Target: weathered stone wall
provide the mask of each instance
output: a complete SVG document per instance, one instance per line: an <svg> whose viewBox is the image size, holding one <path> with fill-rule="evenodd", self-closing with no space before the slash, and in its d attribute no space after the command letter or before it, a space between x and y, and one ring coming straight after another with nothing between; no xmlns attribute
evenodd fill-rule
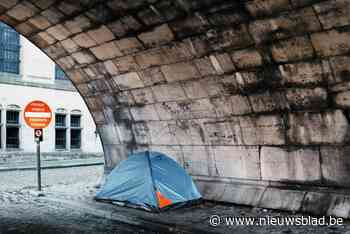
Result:
<svg viewBox="0 0 350 234"><path fill-rule="evenodd" d="M192 174L205 197L211 199L265 207L323 213L349 217L350 207L350 162L349 129L350 85L350 0L267 0L236 1L214 0L83 0L77 1L33 0L29 1L1 0L0 4L1 20L15 28L41 48L65 70L86 101L99 128L104 146L107 170L113 167L130 152L145 149L161 151L171 155Z"/></svg>

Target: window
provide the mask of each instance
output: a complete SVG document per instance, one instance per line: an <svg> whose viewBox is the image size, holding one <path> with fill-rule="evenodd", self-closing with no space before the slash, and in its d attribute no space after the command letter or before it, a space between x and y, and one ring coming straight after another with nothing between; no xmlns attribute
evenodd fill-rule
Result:
<svg viewBox="0 0 350 234"><path fill-rule="evenodd" d="M78 128L80 128L80 122L81 116L77 115L71 115L71 127Z"/></svg>
<svg viewBox="0 0 350 234"><path fill-rule="evenodd" d="M66 115L64 114L56 114L55 117L55 145L56 149L62 150L66 149L66 137L67 133L66 124Z"/></svg>
<svg viewBox="0 0 350 234"><path fill-rule="evenodd" d="M4 23L0 23L0 72L3 72L19 74L20 54L20 37L18 33L14 30L5 24Z"/></svg>
<svg viewBox="0 0 350 234"><path fill-rule="evenodd" d="M56 65L55 66L55 79L58 80L67 80L67 78L64 72L61 68Z"/></svg>
<svg viewBox="0 0 350 234"><path fill-rule="evenodd" d="M7 119L7 124L19 124L19 112L17 111L7 111L6 117Z"/></svg>
<svg viewBox="0 0 350 234"><path fill-rule="evenodd" d="M81 130L79 129L72 129L71 132L71 148L74 149L80 149L81 147Z"/></svg>
<svg viewBox="0 0 350 234"><path fill-rule="evenodd" d="M55 141L56 149L60 149L62 150L66 149L66 129L56 129L56 136Z"/></svg>
<svg viewBox="0 0 350 234"><path fill-rule="evenodd" d="M9 148L19 148L20 143L19 136L19 127L20 129L19 120L19 111L10 110L6 112L6 147Z"/></svg>
<svg viewBox="0 0 350 234"><path fill-rule="evenodd" d="M81 116L79 115L71 115L71 148L74 149L80 149L81 147Z"/></svg>
<svg viewBox="0 0 350 234"><path fill-rule="evenodd" d="M64 114L56 114L56 127L66 127L66 115Z"/></svg>

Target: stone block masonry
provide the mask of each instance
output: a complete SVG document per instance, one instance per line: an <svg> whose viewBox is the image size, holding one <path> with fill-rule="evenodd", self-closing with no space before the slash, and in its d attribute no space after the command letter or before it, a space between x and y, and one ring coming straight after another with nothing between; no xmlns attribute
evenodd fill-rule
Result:
<svg viewBox="0 0 350 234"><path fill-rule="evenodd" d="M287 0L246 0L242 1L210 0L206 1L194 0L145 0L133 1L119 0L97 1L24 1L0 1L0 19L15 28L43 50L63 68L81 93L94 117L103 141L106 161L106 172L111 169L131 152L148 149L167 152L195 178L205 198L256 206L332 214L350 218L349 200L350 190L348 179L350 174L349 142L350 72L350 0L315 0L311 1ZM345 208L339 208L339 199ZM328 202L321 202L326 195Z"/></svg>

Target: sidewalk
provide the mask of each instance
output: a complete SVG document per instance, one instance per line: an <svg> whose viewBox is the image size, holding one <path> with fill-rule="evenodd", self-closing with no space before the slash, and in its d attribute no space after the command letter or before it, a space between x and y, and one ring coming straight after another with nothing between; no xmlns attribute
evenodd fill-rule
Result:
<svg viewBox="0 0 350 234"><path fill-rule="evenodd" d="M63 168L71 167L92 166L101 165L105 164L103 158L87 158L85 159L76 159L54 160L43 160L41 163L41 168L44 169L52 169ZM0 172L4 171L25 170L35 170L36 168L36 162L34 161L32 162L11 163L0 165Z"/></svg>

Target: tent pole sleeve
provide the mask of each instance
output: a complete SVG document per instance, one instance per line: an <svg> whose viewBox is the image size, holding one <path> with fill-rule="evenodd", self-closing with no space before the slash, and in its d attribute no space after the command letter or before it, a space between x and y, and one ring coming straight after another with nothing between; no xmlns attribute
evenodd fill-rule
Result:
<svg viewBox="0 0 350 234"><path fill-rule="evenodd" d="M158 198L156 193L157 189L155 185L155 183L153 175L151 161L150 156L150 152L148 151L146 151L146 153L148 161L149 168L150 172L150 176L152 181L153 189L154 189L153 193L157 203L157 210L159 210L159 205Z"/></svg>

